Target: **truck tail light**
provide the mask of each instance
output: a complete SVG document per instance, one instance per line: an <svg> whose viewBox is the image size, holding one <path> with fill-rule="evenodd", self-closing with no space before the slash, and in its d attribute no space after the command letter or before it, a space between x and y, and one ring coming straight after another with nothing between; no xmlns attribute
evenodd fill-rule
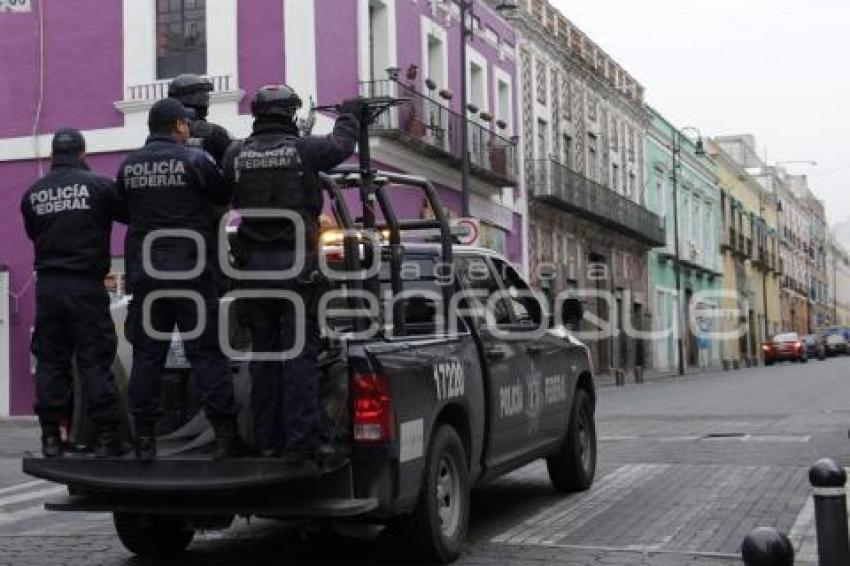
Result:
<svg viewBox="0 0 850 566"><path fill-rule="evenodd" d="M353 436L355 441L366 443L381 443L393 440L394 436L394 417L392 407L392 400L386 376L375 373L359 373L354 375L352 382L353 414Z"/></svg>

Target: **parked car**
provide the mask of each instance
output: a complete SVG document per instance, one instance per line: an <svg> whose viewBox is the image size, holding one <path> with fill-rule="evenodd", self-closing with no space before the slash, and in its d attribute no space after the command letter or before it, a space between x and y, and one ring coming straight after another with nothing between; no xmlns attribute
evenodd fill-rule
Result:
<svg viewBox="0 0 850 566"><path fill-rule="evenodd" d="M823 361L826 357L826 352L825 341L822 336L815 334L804 335L803 340L805 346L807 357L812 358L816 358Z"/></svg>
<svg viewBox="0 0 850 566"><path fill-rule="evenodd" d="M777 361L797 361L803 363L808 361L807 349L801 337L796 333L784 333L776 335L771 341L763 343L762 348L765 364L769 366L774 364Z"/></svg>
<svg viewBox="0 0 850 566"><path fill-rule="evenodd" d="M832 356L842 354L847 354L850 349L848 346L847 329L843 327L834 326L821 330L820 334L824 339L826 354Z"/></svg>

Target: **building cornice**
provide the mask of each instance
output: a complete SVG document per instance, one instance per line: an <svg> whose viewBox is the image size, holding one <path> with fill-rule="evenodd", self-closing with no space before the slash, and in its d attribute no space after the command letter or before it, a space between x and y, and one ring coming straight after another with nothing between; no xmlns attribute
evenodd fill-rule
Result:
<svg viewBox="0 0 850 566"><path fill-rule="evenodd" d="M573 75L577 75L593 85L595 91L603 93L608 102L619 107L621 111L630 113L634 119L648 126L649 116L643 104L637 100L628 97L600 78L594 70L588 68L585 62L576 60L574 55L571 51L555 41L554 37L524 10L520 10L518 15L511 18L518 31L518 44L524 42L535 47L545 49L550 58L556 61L566 70Z"/></svg>

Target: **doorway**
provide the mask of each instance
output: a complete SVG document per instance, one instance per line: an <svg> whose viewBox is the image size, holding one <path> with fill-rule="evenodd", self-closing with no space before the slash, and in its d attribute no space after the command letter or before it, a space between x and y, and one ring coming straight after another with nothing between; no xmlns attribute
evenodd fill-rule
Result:
<svg viewBox="0 0 850 566"><path fill-rule="evenodd" d="M10 406L11 402L10 393L11 386L10 379L10 346L9 342L10 332L9 283L9 273L5 266L0 266L0 417L6 417L10 416Z"/></svg>
<svg viewBox="0 0 850 566"><path fill-rule="evenodd" d="M687 289L685 293L685 309L684 318L687 331L685 335L687 338L687 363L689 367L696 367L698 364L698 343L697 336L694 334L690 318L690 313L693 296L693 289Z"/></svg>

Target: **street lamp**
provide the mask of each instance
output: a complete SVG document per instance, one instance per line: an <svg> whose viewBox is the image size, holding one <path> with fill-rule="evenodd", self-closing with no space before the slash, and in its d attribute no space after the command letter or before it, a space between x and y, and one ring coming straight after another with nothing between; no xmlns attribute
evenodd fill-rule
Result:
<svg viewBox="0 0 850 566"><path fill-rule="evenodd" d="M775 162L774 166L786 165L793 164L800 164L807 165L815 167L818 166L818 162L814 160L788 160L784 161Z"/></svg>
<svg viewBox="0 0 850 566"><path fill-rule="evenodd" d="M460 49L461 83L460 87L461 93L460 105L461 111L461 162L461 217L470 217L470 167L469 140L467 116L468 99L467 84L467 40L475 34L471 23L474 16L474 8L475 0L457 0L460 10L460 20L461 36ZM517 0L501 0L495 9L500 13L506 15L517 9Z"/></svg>
<svg viewBox="0 0 850 566"><path fill-rule="evenodd" d="M674 266L677 297L677 311L678 333L677 337L678 375L682 376L685 372L683 341L683 326L682 322L683 310L682 303L681 270L679 235L678 202L678 176L677 171L680 166L681 140L682 132L687 130L695 132L697 136L695 147L695 155L703 158L706 154L701 133L696 127L688 126L679 130L674 128L672 149L673 165L672 174L674 229Z"/></svg>

